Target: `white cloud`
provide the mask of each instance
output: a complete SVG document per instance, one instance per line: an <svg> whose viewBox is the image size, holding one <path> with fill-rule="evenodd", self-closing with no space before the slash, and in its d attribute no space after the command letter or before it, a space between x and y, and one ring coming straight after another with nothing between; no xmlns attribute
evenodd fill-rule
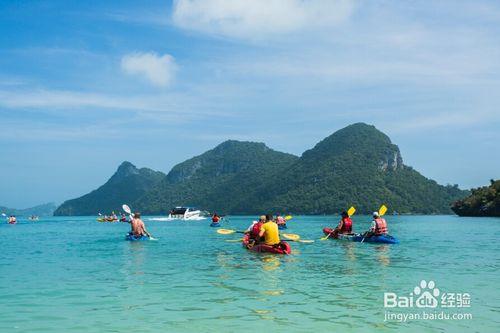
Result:
<svg viewBox="0 0 500 333"><path fill-rule="evenodd" d="M98 112L103 109L122 111L132 111L142 118L157 120L174 118L179 121L209 116L231 116L231 114L221 109L221 105L206 96L213 97L208 90L201 89L200 91L191 93L174 93L170 92L126 95L122 94L107 94L92 92L84 92L42 89L0 90L0 108L13 109L36 109L65 114L69 111L94 110ZM230 96L222 95L215 100L231 100Z"/></svg>
<svg viewBox="0 0 500 333"><path fill-rule="evenodd" d="M144 77L153 84L161 87L165 87L171 84L174 78L177 66L173 57L167 54L161 56L155 53L151 52L149 53L136 53L125 55L121 61L121 67L125 73Z"/></svg>
<svg viewBox="0 0 500 333"><path fill-rule="evenodd" d="M177 0L174 5L173 22L180 27L205 33L231 37L255 39L261 39L272 35L290 33L313 28L334 26L349 18L354 8L354 0L250 0Z"/></svg>
<svg viewBox="0 0 500 333"><path fill-rule="evenodd" d="M53 108L57 109L86 108L100 108L123 109L135 109L144 108L149 109L147 103L143 103L140 99L135 99L123 97L117 97L92 93L87 93L70 91L48 90L30 90L28 91L0 91L0 106L13 109L20 108Z"/></svg>

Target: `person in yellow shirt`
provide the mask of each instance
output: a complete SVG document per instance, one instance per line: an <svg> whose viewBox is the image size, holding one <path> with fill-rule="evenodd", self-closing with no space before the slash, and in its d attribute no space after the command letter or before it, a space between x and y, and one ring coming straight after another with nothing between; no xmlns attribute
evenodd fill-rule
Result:
<svg viewBox="0 0 500 333"><path fill-rule="evenodd" d="M259 236L265 238L264 243L267 245L273 246L279 244L280 242L278 225L273 221L273 217L271 214L267 214L266 217L266 221L261 227L260 231Z"/></svg>

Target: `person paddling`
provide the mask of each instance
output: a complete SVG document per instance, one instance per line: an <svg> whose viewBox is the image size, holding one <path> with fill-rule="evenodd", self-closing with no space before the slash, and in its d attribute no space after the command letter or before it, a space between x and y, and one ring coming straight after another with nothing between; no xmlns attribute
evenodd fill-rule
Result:
<svg viewBox="0 0 500 333"><path fill-rule="evenodd" d="M279 228L280 227L285 228L286 226L286 220L278 213L276 217L276 222Z"/></svg>
<svg viewBox="0 0 500 333"><path fill-rule="evenodd" d="M373 215L373 217L372 225L369 231L365 233L365 237L368 238L372 236L376 236L387 235L388 233L387 223L385 219L380 216L379 212L373 212L372 217Z"/></svg>
<svg viewBox="0 0 500 333"><path fill-rule="evenodd" d="M264 242L266 245L275 246L281 243L280 242L280 241L278 225L273 221L273 218L272 214L267 214L266 217L266 222L261 226L259 234L259 237L264 237Z"/></svg>
<svg viewBox="0 0 500 333"><path fill-rule="evenodd" d="M352 230L353 222L349 215L345 210L341 214L341 219L339 223L332 233L332 238L338 238L339 233L340 234L348 234L352 233Z"/></svg>
<svg viewBox="0 0 500 333"><path fill-rule="evenodd" d="M252 246L260 242L261 241L261 237L259 236L262 225L266 222L266 215L261 215L258 221L253 221L253 223L249 226L245 232L247 234L249 234L249 238L251 239L250 243L252 243Z"/></svg>
<svg viewBox="0 0 500 333"><path fill-rule="evenodd" d="M146 236L151 237L150 233L147 231L144 222L142 221L140 213L136 212L133 216L131 223L131 234L132 234L136 237Z"/></svg>
<svg viewBox="0 0 500 333"><path fill-rule="evenodd" d="M221 219L221 218L215 211L212 217L212 223L219 223Z"/></svg>

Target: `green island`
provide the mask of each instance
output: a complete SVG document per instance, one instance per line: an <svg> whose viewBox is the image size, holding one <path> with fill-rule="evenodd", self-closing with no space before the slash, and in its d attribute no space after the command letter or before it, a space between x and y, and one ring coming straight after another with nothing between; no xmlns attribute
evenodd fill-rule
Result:
<svg viewBox="0 0 500 333"><path fill-rule="evenodd" d="M453 204L452 209L458 216L483 216L500 217L500 180L494 180L492 179L489 186L480 187L471 190L471 195L463 199L457 201Z"/></svg>

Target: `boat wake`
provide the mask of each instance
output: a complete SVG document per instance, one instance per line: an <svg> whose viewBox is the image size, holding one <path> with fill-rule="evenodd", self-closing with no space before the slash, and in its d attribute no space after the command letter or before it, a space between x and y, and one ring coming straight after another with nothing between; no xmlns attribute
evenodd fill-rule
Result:
<svg viewBox="0 0 500 333"><path fill-rule="evenodd" d="M154 218L150 218L147 220L152 221L161 221L165 222L174 221L180 221L178 220L185 221L198 221L205 220L208 218L206 217L199 217L194 216L196 217L182 218L163 217Z"/></svg>

